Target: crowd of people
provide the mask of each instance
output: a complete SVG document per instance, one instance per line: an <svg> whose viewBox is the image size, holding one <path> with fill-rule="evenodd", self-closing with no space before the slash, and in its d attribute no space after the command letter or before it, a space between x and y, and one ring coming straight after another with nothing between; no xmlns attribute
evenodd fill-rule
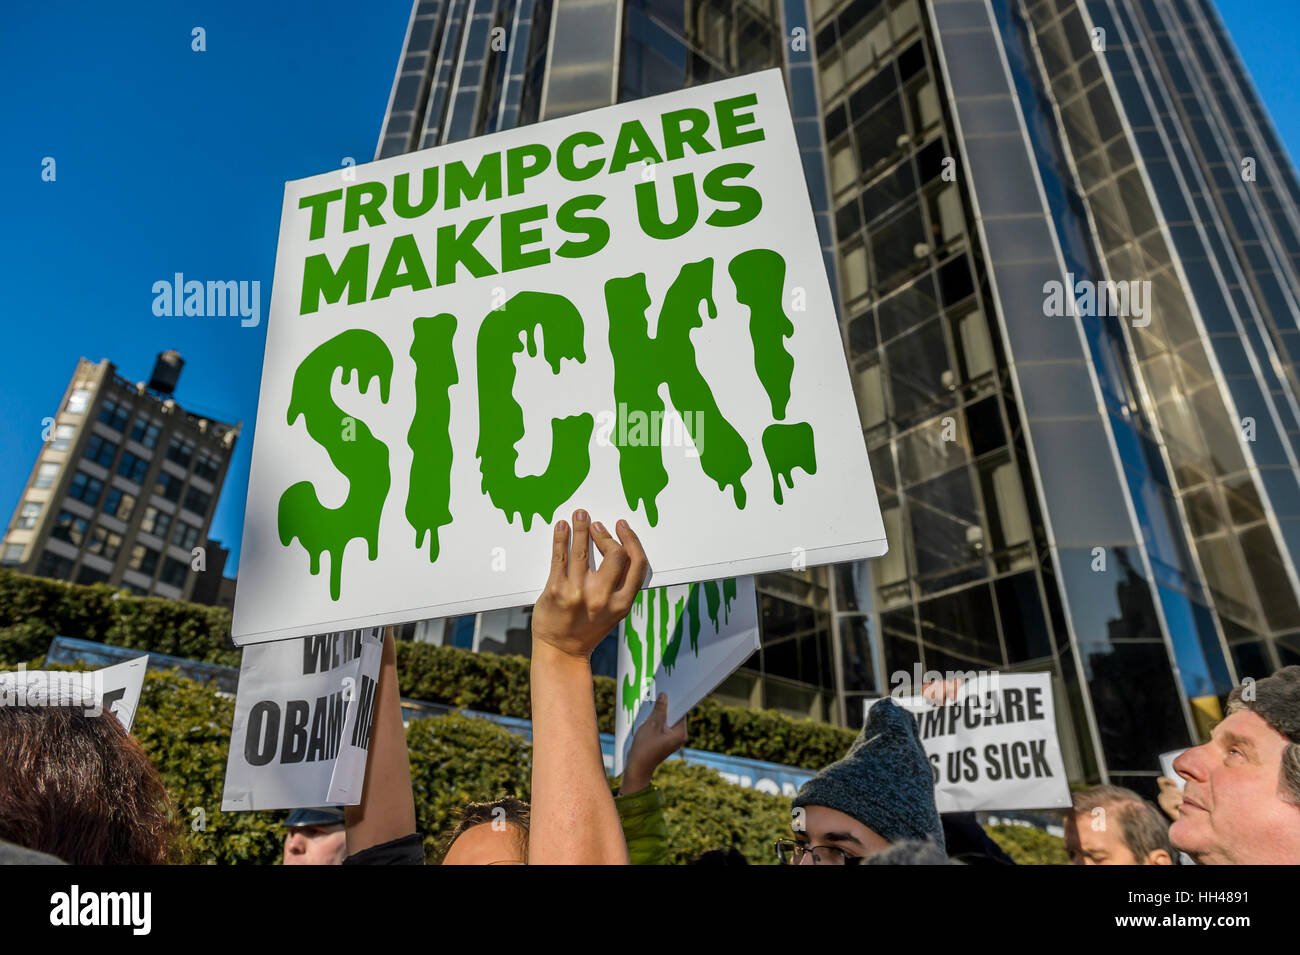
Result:
<svg viewBox="0 0 1300 955"><path fill-rule="evenodd" d="M512 796L467 805L440 847L443 864L659 864L670 858L663 797L653 783L654 770L686 741L686 721L669 726L663 695L634 737L623 776L612 785L606 777L598 733L590 658L598 643L626 616L649 571L647 556L637 536L624 520L611 532L581 509L554 525L549 578L533 609L531 672L533 751L531 804ZM1102 785L1077 792L1065 819L1066 849L1075 864L1170 865L1182 858L1198 864L1300 864L1300 665L1235 689L1210 740L1183 753L1173 764L1184 785L1162 779L1158 808L1129 789ZM178 858L179 822L166 792L140 746L115 719L85 715L86 700L59 706L0 706L0 862L165 863ZM971 814L936 812L931 770L913 717L886 698L871 706L859 736L842 759L822 769L799 789L791 804L790 836L772 846L776 859L787 864L1011 864ZM398 689L395 644L390 634L384 644L362 800L355 806L296 811L287 819L284 864L424 864L424 834L419 833ZM745 862L733 848L722 846L694 860L702 865Z"/></svg>

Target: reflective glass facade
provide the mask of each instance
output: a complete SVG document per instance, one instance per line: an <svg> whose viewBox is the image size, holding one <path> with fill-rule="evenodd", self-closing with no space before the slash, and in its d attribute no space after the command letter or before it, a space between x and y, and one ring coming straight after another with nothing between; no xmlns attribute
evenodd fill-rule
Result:
<svg viewBox="0 0 1300 955"><path fill-rule="evenodd" d="M720 698L857 727L865 699L889 692L899 672L988 668L1053 672L1063 748L1073 777L1152 788L1157 755L1202 735L1234 681L1300 660L1300 486L1297 482L1300 330L1300 187L1213 8L1200 0L420 0L415 5L377 155L382 156L777 66L785 70L803 168L833 290L891 551L878 561L759 577L763 649L719 689ZM1046 299L1053 282L1075 299L1078 279L1100 288L1136 290L1118 314L1086 305L1053 315ZM424 626L428 638L496 648L516 620Z"/></svg>

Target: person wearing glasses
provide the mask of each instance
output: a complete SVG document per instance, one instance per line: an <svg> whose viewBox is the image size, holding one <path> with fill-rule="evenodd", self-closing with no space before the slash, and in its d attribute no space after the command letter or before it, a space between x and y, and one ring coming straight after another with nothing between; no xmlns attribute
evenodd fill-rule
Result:
<svg viewBox="0 0 1300 955"><path fill-rule="evenodd" d="M776 843L777 858L785 865L855 865L898 844L907 844L903 853L913 864L943 864L947 862L942 826L935 807L932 770L920 741L914 718L887 697L872 705L863 729L845 757L820 771L800 788L791 806L793 838Z"/></svg>

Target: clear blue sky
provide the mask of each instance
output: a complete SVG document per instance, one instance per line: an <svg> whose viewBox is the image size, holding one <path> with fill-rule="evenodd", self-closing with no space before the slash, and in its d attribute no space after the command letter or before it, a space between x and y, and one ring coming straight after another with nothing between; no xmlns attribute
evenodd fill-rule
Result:
<svg viewBox="0 0 1300 955"><path fill-rule="evenodd" d="M358 3L225 0L221 3L29 4L8 11L0 42L0 124L0 182L4 182L0 259L4 339L0 359L5 411L0 417L0 514L8 521L40 446L42 418L53 414L79 357L110 359L129 380L147 379L157 351L175 347L187 360L176 398L190 410L245 424L211 532L232 549L231 574L239 549L265 328L241 328L237 318L160 318L152 315L152 284L182 271L188 278L261 281L263 317L268 309L283 182L372 158L411 5L409 0L370 0ZM1219 8L1292 156L1300 154L1300 94L1297 90L1295 37L1300 33L1300 5L1291 0L1225 0ZM191 51L191 29L205 28L207 52ZM40 180L43 157L56 159L56 182Z"/></svg>

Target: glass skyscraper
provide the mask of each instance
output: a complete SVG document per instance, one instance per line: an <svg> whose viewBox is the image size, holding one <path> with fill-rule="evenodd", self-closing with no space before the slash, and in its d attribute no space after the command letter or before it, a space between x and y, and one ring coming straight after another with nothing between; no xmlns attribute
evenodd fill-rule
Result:
<svg viewBox="0 0 1300 955"><path fill-rule="evenodd" d="M891 550L879 561L760 576L763 649L719 689L720 698L857 727L864 704L921 670L1049 671L1054 675L1060 733L1072 779L1116 781L1152 793L1158 754L1203 736L1233 682L1300 660L1300 404L1300 185L1212 5L1195 0L421 0L414 5L377 152L379 158L779 65L785 71L807 185L826 261ZM441 623L435 640L518 647L522 617L487 637L483 620Z"/></svg>

